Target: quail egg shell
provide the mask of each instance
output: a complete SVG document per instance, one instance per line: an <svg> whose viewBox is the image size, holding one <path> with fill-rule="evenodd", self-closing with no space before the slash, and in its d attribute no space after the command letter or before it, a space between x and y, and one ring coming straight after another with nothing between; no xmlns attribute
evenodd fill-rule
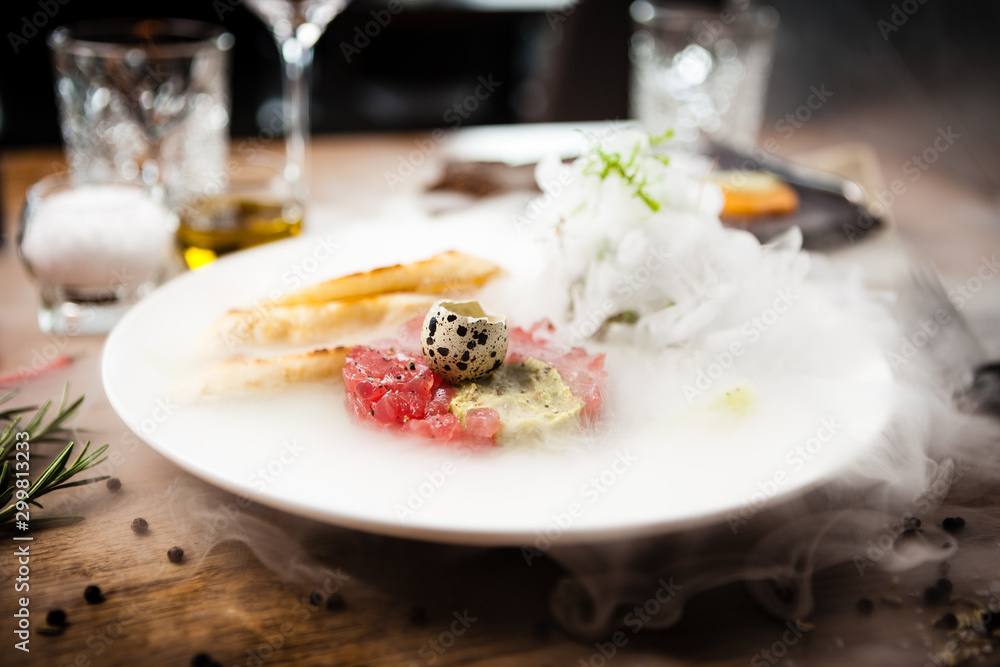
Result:
<svg viewBox="0 0 1000 667"><path fill-rule="evenodd" d="M508 344L508 334L505 316L487 314L478 301L452 301L442 300L433 304L425 318L422 331L422 352L430 368L446 381L455 384L487 376L499 368L504 359Z"/></svg>

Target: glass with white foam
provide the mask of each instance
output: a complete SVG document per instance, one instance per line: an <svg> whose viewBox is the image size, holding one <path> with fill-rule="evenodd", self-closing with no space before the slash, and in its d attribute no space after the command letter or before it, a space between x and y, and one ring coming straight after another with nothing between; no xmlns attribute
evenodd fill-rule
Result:
<svg viewBox="0 0 1000 667"><path fill-rule="evenodd" d="M177 218L162 202L158 192L135 182L90 181L58 173L39 181L28 190L22 213L18 241L18 253L40 292L39 325L44 332L74 335L106 333L129 308L162 280L171 262Z"/></svg>
<svg viewBox="0 0 1000 667"><path fill-rule="evenodd" d="M632 75L630 102L632 117L638 119L652 135L659 136L671 130L670 142L676 147L693 152L704 151L713 143L745 151L754 147L762 119L779 18L772 7L733 3L719 9L704 7L686 7L645 0L638 0L630 6L634 29L630 44Z"/></svg>

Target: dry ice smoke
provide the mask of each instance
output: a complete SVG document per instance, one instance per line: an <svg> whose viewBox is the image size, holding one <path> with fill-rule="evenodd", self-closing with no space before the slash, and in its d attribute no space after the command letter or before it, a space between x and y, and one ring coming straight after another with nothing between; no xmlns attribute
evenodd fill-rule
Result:
<svg viewBox="0 0 1000 667"><path fill-rule="evenodd" d="M217 545L229 542L238 542L246 545L256 558L283 581L301 588L305 591L320 590L327 594L340 593L349 588L355 597L365 587L333 563L323 562L310 553L306 546L307 537L304 533L296 532L294 527L306 525L302 522L281 521L278 513L240 496L236 496L198 483L185 476L178 476L165 492L163 500L168 506L173 523L191 537L184 557L195 562L191 572L197 572L201 563ZM345 539L350 539L351 533L345 530Z"/></svg>
<svg viewBox="0 0 1000 667"><path fill-rule="evenodd" d="M788 294L789 310L766 329L757 327L759 343L728 358L726 375L751 378L766 391L784 375L837 374L835 369L872 350L890 372L892 418L859 461L833 479L792 500L764 498L712 525L661 537L586 546L554 546L548 553L571 572L552 595L552 611L566 629L579 638L599 638L636 620L621 612L657 600L642 627L665 628L680 620L686 600L702 591L735 581L746 581L762 607L785 619L804 619L813 609L811 578L817 570L852 562L861 575L868 570L899 572L952 558L967 541L965 560L985 565L995 557L1000 518L982 516L973 508L1000 485L1000 420L975 412L978 405L998 398L969 395L974 369L985 361L983 349L945 294L934 271L918 266L888 289L874 290L864 284L862 275L800 252L794 233L762 247L721 228L699 201L683 201L671 185L684 179L677 174L661 181L639 177L609 185L578 165L571 183L590 180L589 187L577 187L556 211L559 244L565 249L573 312L571 328L644 346L655 373L667 373L677 380L654 380L647 404L635 412L652 415L705 398L693 370L705 368L739 338L740 324L762 308L761 297ZM660 184L667 212L643 210L643 197L635 198L634 182ZM976 514L976 525L957 537L940 529L942 517ZM666 272L648 265L641 281L635 281L650 247L666 248ZM620 385L648 382L649 371L618 380ZM800 400L789 400L789 412L811 399L806 388ZM627 310L636 329L617 316ZM595 312L598 325L586 328ZM698 223L710 230L699 237Z"/></svg>
<svg viewBox="0 0 1000 667"><path fill-rule="evenodd" d="M592 641L637 621L625 611L643 605L656 611L641 627L666 628L680 620L686 601L698 593L735 581L745 581L760 604L773 615L790 620L807 619L814 606L811 581L815 571L849 562L863 575L867 571L905 572L928 562L944 562L963 548L969 574L993 572L1000 535L1000 518L978 508L1000 485L1000 420L968 411L976 406L966 394L975 365L983 362L981 347L924 269L917 269L918 277L897 290L898 299L891 311L898 335L884 338L885 354L894 362L895 416L869 454L842 476L793 500L766 502L711 525L659 537L584 546L553 547L548 553L570 571L552 595L552 613L573 636ZM918 354L905 354L897 347L905 332L923 331L938 313L938 325ZM969 525L957 536L940 529L942 517L965 516ZM916 529L914 518L923 519Z"/></svg>
<svg viewBox="0 0 1000 667"><path fill-rule="evenodd" d="M672 229L647 216L638 224L622 218L624 208L645 215L643 201L602 187L590 190L610 197L595 209L600 218L574 238L569 260L548 262L550 281L522 269L535 255L531 242L546 222L532 220L532 229L480 230L467 249L497 261L510 270L507 279L485 287L480 298L491 310L517 314L516 324L526 325L546 315L556 320L568 343L608 353L607 424L585 448L598 451L609 430L648 418L697 420L711 414L703 409L728 386L721 382L706 390L698 389L698 374L739 340L754 338L728 371L734 383L748 379L762 397L796 378L807 375L820 388L823 378L862 355L874 356L887 373L893 417L858 461L839 476L796 497L768 498L694 528L643 538L581 544L555 541L545 553L569 572L552 593L552 613L563 628L579 639L606 637L613 629L636 622L621 611L654 600L655 611L640 626L651 630L676 624L692 596L731 582L745 581L763 608L782 619L803 619L813 610L812 578L815 572L846 562L860 571L904 572L962 554L972 571L995 559L1000 520L974 508L1000 486L1000 421L973 412L977 401L966 393L975 367L985 361L983 351L930 272L919 268L888 289L866 287L862 276L800 252L794 232L763 248L747 235L721 230L707 186L690 198L691 178L682 176L645 194L670 198L686 218ZM174 502L178 521L194 521L205 528L205 552L217 541L238 540L247 544L267 567L303 585L332 576L328 566L310 559L298 534L282 534L273 521L245 511L229 522L224 500L178 492ZM548 208L564 241L573 235L562 214L578 209L580 201ZM970 525L958 536L942 531L941 518L956 515L967 516ZM767 326L746 325L779 302L789 308ZM599 237L605 230L631 232L617 248ZM632 311L640 318L633 330L626 318L604 321ZM709 234L701 237L699 224L714 215ZM581 258L586 251L597 260L588 266ZM771 416L776 427L786 415ZM439 234L448 222L436 221Z"/></svg>

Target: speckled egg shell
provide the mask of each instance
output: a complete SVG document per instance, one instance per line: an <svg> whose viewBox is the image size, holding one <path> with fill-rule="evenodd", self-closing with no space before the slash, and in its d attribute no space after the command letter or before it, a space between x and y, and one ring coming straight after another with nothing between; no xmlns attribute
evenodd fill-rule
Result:
<svg viewBox="0 0 1000 667"><path fill-rule="evenodd" d="M486 376L499 368L505 356L508 344L508 334L505 316L487 315L477 301L438 301L430 309L424 320L422 332L422 352L430 368L442 378L454 384Z"/></svg>

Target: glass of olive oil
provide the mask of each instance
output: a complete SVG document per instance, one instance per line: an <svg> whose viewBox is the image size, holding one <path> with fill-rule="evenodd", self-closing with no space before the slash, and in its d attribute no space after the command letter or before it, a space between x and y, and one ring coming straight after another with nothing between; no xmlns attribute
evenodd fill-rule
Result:
<svg viewBox="0 0 1000 667"><path fill-rule="evenodd" d="M300 199L294 195L286 182L276 185L274 181L269 182L232 184L224 193L212 196L201 196L179 206L179 226L177 232L178 251L185 265L191 269L197 269L231 252L298 235L302 228L304 206Z"/></svg>

